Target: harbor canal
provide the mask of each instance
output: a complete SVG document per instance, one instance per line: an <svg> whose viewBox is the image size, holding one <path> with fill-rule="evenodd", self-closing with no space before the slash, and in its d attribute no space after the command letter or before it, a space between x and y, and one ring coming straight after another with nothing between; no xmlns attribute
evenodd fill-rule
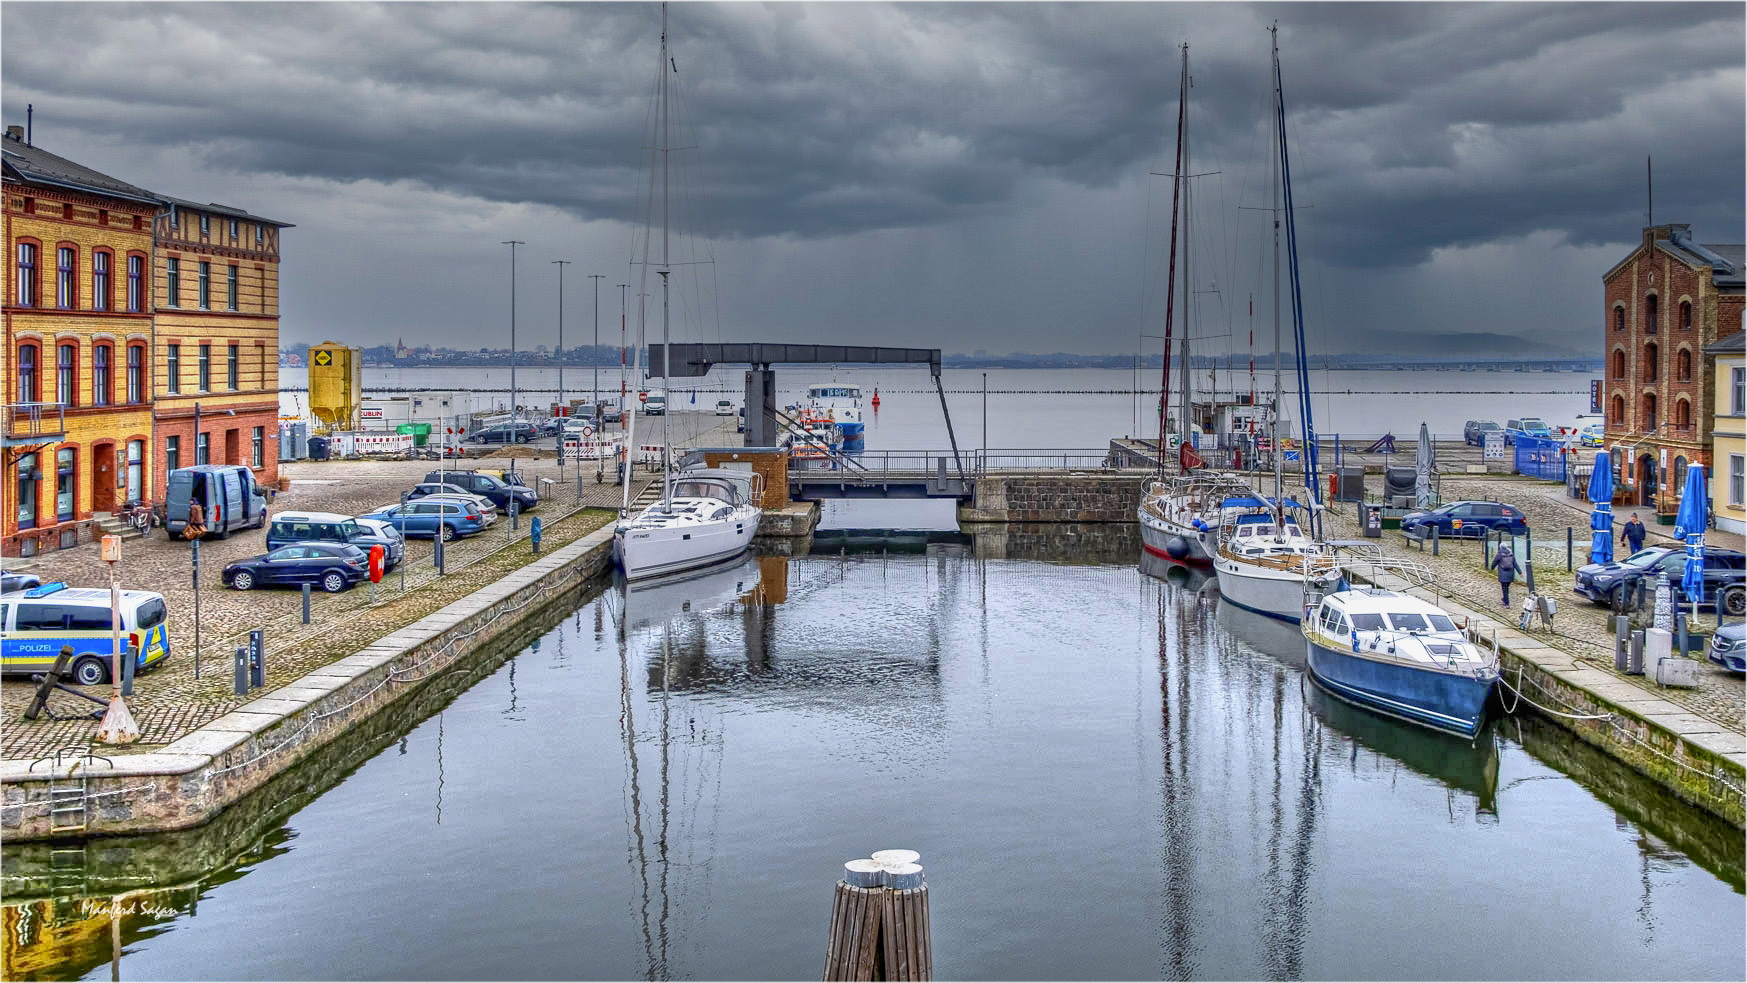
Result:
<svg viewBox="0 0 1747 983"><path fill-rule="evenodd" d="M595 593L521 650L431 689L414 708L362 729L332 762L299 767L207 827L174 835L95 841L78 850L24 843L5 847L6 979L110 978L118 924L120 979L818 979L840 863L888 846L920 850L930 886L936 975L974 979L1742 979L1745 967L1742 834L1682 804L1557 729L1511 717L1469 743L1421 731L1332 702L1306 683L1297 631L1224 605L1182 567L1161 580L1135 570L1135 528L1059 529L997 538L821 536L810 556L756 557L686 582Z"/></svg>

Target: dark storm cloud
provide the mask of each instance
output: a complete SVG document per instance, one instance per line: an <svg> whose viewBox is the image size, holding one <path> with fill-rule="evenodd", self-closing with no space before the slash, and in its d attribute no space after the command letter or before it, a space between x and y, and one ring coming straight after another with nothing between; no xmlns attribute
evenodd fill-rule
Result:
<svg viewBox="0 0 1747 983"><path fill-rule="evenodd" d="M998 251L1041 234L1113 244L1107 254L1084 248L1059 260L1063 282L1090 282L1089 266L1132 262L1135 202L1173 153L1179 41L1192 43L1195 169L1220 169L1230 205L1266 205L1267 25L1278 20L1299 203L1311 203L1321 261L1352 272L1433 269L1441 252L1515 241L1526 258L1553 247L1629 243L1642 223L1645 154L1657 154L1657 218L1691 221L1711 241L1740 240L1743 155L1743 8L1740 4L1582 3L1522 4L787 4L675 4L671 32L684 100L676 106L697 145L710 226L717 238L745 245L754 270L807 259L773 245L801 241L869 276L904 265L891 255L860 265L871 236L899 236L951 258L959 247L991 251L977 273L983 293L1000 292ZM659 8L653 4L8 4L4 8L4 114L13 123L36 104L38 142L160 149L195 173L274 176L328 186L335 209L372 208L390 188L429 188L424 230L442 237L445 212L544 205L580 224L635 221L634 191L648 133ZM813 288L808 302L820 317L867 310L871 328L888 312ZM1005 330L1022 333L1027 309L1095 309L1083 299L1054 305L1019 300ZM145 180L122 161L91 161L129 180ZM206 192L172 181L154 189L191 198ZM322 217L284 215L313 234ZM1136 312L1117 306L1104 316L1132 322ZM245 206L271 215L271 200Z"/></svg>

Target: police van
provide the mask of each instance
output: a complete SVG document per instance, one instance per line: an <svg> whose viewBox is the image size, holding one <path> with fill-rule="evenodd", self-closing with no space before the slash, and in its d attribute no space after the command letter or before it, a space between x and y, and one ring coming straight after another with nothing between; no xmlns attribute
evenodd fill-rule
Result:
<svg viewBox="0 0 1747 983"><path fill-rule="evenodd" d="M60 582L0 595L0 674L23 675L49 672L64 645L72 645L71 681L88 687L111 682L112 635L110 593L107 588L74 588ZM124 650L137 650L136 673L160 665L170 654L165 600L160 593L136 590L120 591L121 641Z"/></svg>

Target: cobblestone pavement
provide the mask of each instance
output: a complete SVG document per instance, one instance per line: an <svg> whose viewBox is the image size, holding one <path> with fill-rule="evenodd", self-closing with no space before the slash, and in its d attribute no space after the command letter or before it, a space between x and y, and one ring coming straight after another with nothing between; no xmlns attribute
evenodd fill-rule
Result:
<svg viewBox="0 0 1747 983"><path fill-rule="evenodd" d="M1513 477L1444 475L1442 489L1443 500L1488 499L1507 502L1522 509L1534 536L1533 563L1537 592L1558 599L1557 611L1551 632L1538 627L1529 634L1584 661L1588 665L1620 677L1694 713L1734 728L1743 728L1747 697L1742 678L1701 659L1700 685L1693 689L1659 687L1651 677L1620 674L1614 670L1614 635L1611 610L1593 604L1573 591L1574 574L1566 571L1566 529L1572 529L1572 568L1588 563L1590 504L1567 496L1563 485ZM1513 587L1511 609L1502 606L1496 576L1485 569L1481 543L1471 540L1440 542L1440 555L1408 545L1397 530L1385 530L1379 542L1386 555L1403 556L1428 564L1437 576L1438 588L1477 611L1496 612L1495 618L1515 626L1525 585L1521 577ZM1356 539L1360 537L1356 508L1331 509L1330 538ZM1678 545L1665 527L1650 525L1647 545ZM1701 613L1697 623L1706 632L1715 623L1713 614Z"/></svg>

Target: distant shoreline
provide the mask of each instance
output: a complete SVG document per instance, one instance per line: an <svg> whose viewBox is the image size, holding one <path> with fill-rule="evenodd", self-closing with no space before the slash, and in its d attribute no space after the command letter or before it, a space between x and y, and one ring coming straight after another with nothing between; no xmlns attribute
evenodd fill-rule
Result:
<svg viewBox="0 0 1747 983"><path fill-rule="evenodd" d="M1312 358L1309 367L1314 370L1363 371L1501 371L1599 373L1603 367L1602 359L1551 358L1504 361L1432 360L1405 359L1385 362L1348 362L1335 358ZM1009 359L963 359L947 356L942 363L944 369L995 369L1132 370L1138 367L1132 363L1097 360L1078 362L1047 360L1032 361ZM512 368L509 360L409 360L384 363L364 363L363 369L394 370L456 368ZM514 363L518 369L542 369L562 367L572 369L620 369L619 363L559 362L541 359ZM1214 368L1228 372L1247 370L1248 362L1218 363L1192 359L1192 368L1199 370ZM1162 365L1156 360L1138 365L1140 369L1159 370ZM304 368L309 367L280 361L280 368Z"/></svg>

